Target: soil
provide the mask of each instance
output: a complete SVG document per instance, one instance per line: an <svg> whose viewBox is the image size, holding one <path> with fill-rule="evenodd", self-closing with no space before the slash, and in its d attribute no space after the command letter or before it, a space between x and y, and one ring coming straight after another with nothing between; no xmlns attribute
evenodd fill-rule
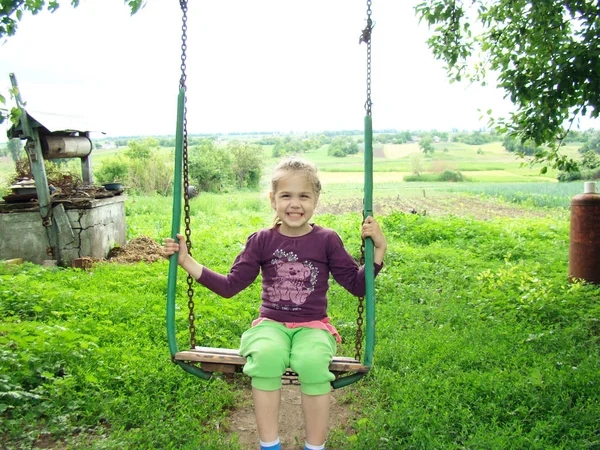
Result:
<svg viewBox="0 0 600 450"><path fill-rule="evenodd" d="M508 203L498 202L492 199L483 199L476 197L453 196L417 197L402 197L398 195L396 198L377 198L373 200L373 211L376 216L384 216L396 211L413 214L440 216L453 215L457 216L470 217L481 220L488 220L500 217L512 218L525 217L546 217L547 211L512 206ZM349 212L356 212L361 213L363 209L362 199L352 199L346 198L335 201L322 201L316 210L316 214L341 214Z"/></svg>
<svg viewBox="0 0 600 450"><path fill-rule="evenodd" d="M107 257L110 262L123 263L131 263L144 261L147 262L154 262L163 259L164 257L162 246L149 237L145 236L140 236L142 237L131 239L125 246L112 248Z"/></svg>
<svg viewBox="0 0 600 450"><path fill-rule="evenodd" d="M304 448L305 435L301 405L300 387L293 385L283 385L280 409L280 437L282 450L300 450ZM243 394L244 398L240 407L233 411L230 417L229 428L228 432L233 441L237 435L238 442L244 450L250 450L259 449L259 441L253 409L251 390L247 389ZM329 429L349 429L353 413L348 404L343 401L343 390L334 390L331 395L331 404L329 424Z"/></svg>

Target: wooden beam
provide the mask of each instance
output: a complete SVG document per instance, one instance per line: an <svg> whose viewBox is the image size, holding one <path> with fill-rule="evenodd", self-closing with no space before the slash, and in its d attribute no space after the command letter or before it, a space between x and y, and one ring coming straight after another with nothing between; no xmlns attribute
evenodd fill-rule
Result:
<svg viewBox="0 0 600 450"><path fill-rule="evenodd" d="M240 370L246 362L246 358L240 355L236 349L230 349L206 347L197 347L193 350L181 351L175 354L175 359L181 361L200 362L203 370L214 372L227 372L231 373ZM365 373L369 371L369 367L350 357L335 356L330 366L330 371L337 373L343 373L352 372ZM223 370L209 369L209 367L218 367L223 368L222 365L235 367L233 369ZM239 366L239 370L234 366Z"/></svg>

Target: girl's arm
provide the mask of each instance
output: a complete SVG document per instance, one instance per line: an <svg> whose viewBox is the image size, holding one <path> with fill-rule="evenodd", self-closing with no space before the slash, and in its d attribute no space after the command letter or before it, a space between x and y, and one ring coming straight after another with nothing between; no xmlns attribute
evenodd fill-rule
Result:
<svg viewBox="0 0 600 450"><path fill-rule="evenodd" d="M362 227L362 235L363 239L370 236L373 241L374 245L374 262L379 265L383 264L383 260L387 249L387 242L385 237L378 223L372 216L368 216L365 221Z"/></svg>
<svg viewBox="0 0 600 450"><path fill-rule="evenodd" d="M191 255L189 255L184 236L180 234L177 234L178 242L171 238L166 238L164 241L164 253L168 258L176 252L179 252L178 257L178 264L196 280L200 278L203 270L203 266L193 259Z"/></svg>
<svg viewBox="0 0 600 450"><path fill-rule="evenodd" d="M222 297L229 298L238 293L250 285L258 276L260 269L260 259L257 254L257 246L250 243L255 241L256 233L249 237L245 249L238 255L231 268L228 275L222 275L211 270L195 261L189 253L184 238L181 234L177 234L178 242L170 238L165 239L164 252L165 256L170 256L178 250L178 264L196 280L201 284Z"/></svg>
<svg viewBox="0 0 600 450"><path fill-rule="evenodd" d="M328 251L328 260L330 272L335 280L353 295L358 296L365 296L365 266L359 268L354 260L344 247L340 237L336 234L337 239L332 239ZM387 246L387 242L379 225L372 216L366 218L362 228L362 237L372 237L374 244L374 249L375 277L377 275L382 266Z"/></svg>

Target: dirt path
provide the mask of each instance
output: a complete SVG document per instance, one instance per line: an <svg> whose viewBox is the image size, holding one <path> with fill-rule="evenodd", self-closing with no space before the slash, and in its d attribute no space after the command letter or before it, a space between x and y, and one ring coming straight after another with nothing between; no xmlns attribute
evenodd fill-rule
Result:
<svg viewBox="0 0 600 450"><path fill-rule="evenodd" d="M280 411L280 436L282 450L300 450L304 448L305 437L300 396L300 386L283 385ZM259 441L253 409L251 392L248 388L243 394L244 398L239 407L235 409L230 417L230 425L229 433L233 440L236 435L243 449L248 450L259 449ZM345 428L353 414L348 403L342 402L343 391L337 390L332 393L329 428Z"/></svg>

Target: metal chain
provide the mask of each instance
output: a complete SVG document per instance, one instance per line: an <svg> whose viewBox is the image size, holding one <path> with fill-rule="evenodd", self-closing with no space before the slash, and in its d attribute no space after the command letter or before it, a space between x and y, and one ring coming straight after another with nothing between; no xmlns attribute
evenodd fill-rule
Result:
<svg viewBox="0 0 600 450"><path fill-rule="evenodd" d="M189 186L188 144L187 121L187 98L185 95L187 74L186 76L187 26L187 13L188 9L187 0L180 0L180 5L182 13L182 33L181 56L181 68L180 89L184 89L183 146L183 179L185 236L187 248L190 255L192 254L191 231L190 223ZM188 317L189 321L190 343L191 348L195 348L196 344L196 333L194 307L194 291L193 286L195 281L191 275L187 275L187 288L189 314Z"/></svg>
<svg viewBox="0 0 600 450"><path fill-rule="evenodd" d="M359 40L359 44L363 42L367 44L367 91L366 89L367 98L365 104L365 108L367 116L371 116L371 109L372 105L371 98L371 35L374 24L373 23L371 17L372 10L371 9L372 0L367 0L367 25L362 32ZM364 296L358 297L358 304L357 311L358 315L357 320L357 326L355 348L355 359L360 361L361 356L363 333L362 328L363 324L364 302ZM360 249L361 251L360 264L362 267L365 263L365 242L363 238ZM363 217L363 222L364 224L365 217Z"/></svg>
<svg viewBox="0 0 600 450"><path fill-rule="evenodd" d="M366 89L367 98L365 104L365 108L367 116L371 116L372 103L371 98L371 36L374 24L371 18L371 8L372 0L367 0L367 25L362 32L359 42L359 44L363 42L367 44L367 91Z"/></svg>
<svg viewBox="0 0 600 450"><path fill-rule="evenodd" d="M362 328L363 324L364 302L364 296L358 297L357 318L357 326L355 348L355 358L357 361L361 361L361 356L363 333ZM360 249L361 253L359 263L362 267L365 263L365 242L363 238Z"/></svg>

